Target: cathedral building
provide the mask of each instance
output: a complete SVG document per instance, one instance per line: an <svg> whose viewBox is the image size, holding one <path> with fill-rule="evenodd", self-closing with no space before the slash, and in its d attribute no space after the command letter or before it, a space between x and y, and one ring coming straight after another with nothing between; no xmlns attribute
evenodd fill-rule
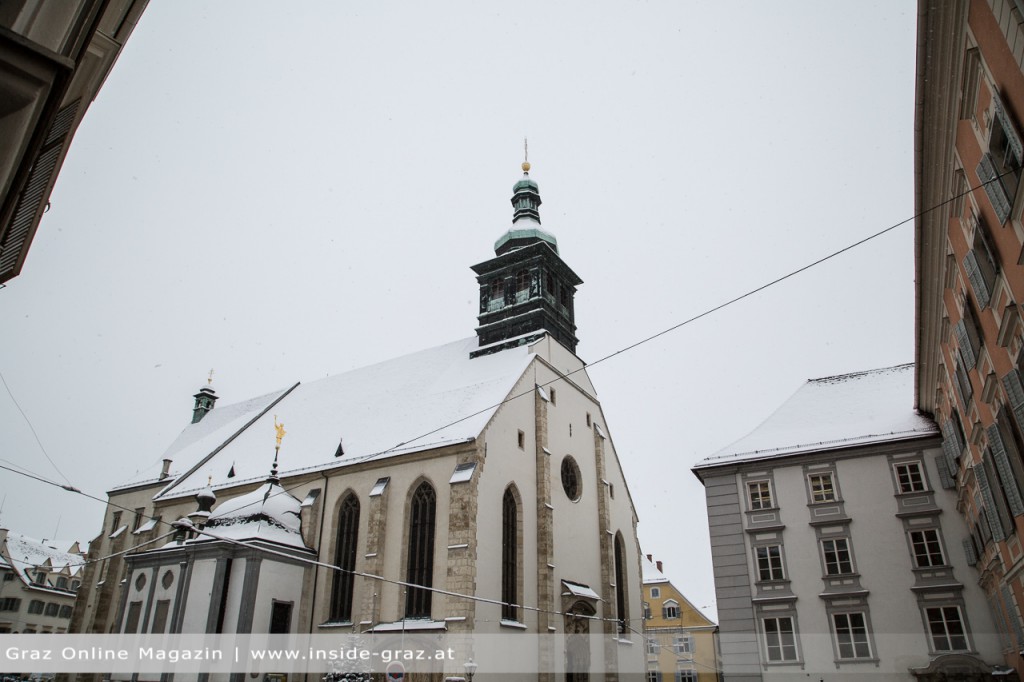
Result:
<svg viewBox="0 0 1024 682"><path fill-rule="evenodd" d="M95 557L133 549L87 568L72 628L78 632L167 633L465 633L509 636L532 642L536 664L524 679L575 679L594 671L614 680L627 671L642 673L642 596L636 513L597 393L576 350L574 295L582 281L561 257L555 236L540 226L540 193L526 162L514 189L512 226L495 242L494 257L473 266L479 286L479 324L473 337L309 383L299 383L233 405L221 406L212 385L197 392L191 422L167 450L161 476L112 488L102 531L91 547ZM488 676L503 672L478 655L474 661L456 661L443 674ZM572 640L561 635L604 635Z"/></svg>

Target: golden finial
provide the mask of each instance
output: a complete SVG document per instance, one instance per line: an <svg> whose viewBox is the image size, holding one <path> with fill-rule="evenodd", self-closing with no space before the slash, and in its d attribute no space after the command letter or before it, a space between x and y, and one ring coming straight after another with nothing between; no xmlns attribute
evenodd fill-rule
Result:
<svg viewBox="0 0 1024 682"><path fill-rule="evenodd" d="M279 449L283 438L286 434L283 424L278 423L276 414L274 417L274 425L276 432L276 448Z"/></svg>
<svg viewBox="0 0 1024 682"><path fill-rule="evenodd" d="M214 369L211 368L211 369L208 376L208 386L212 386L212 380L214 373Z"/></svg>
<svg viewBox="0 0 1024 682"><path fill-rule="evenodd" d="M524 173L529 171L531 166L528 160L528 141L526 137L524 137L524 161L522 164L522 169Z"/></svg>

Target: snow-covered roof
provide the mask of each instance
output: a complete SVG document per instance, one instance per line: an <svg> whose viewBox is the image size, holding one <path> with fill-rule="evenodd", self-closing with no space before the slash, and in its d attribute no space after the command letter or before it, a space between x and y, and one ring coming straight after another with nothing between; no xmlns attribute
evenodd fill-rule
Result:
<svg viewBox="0 0 1024 682"><path fill-rule="evenodd" d="M657 567L654 562L645 555L642 558L642 580L643 584L667 583L669 581Z"/></svg>
<svg viewBox="0 0 1024 682"><path fill-rule="evenodd" d="M809 380L760 425L747 435L697 464L694 468L699 469L730 464L735 462L773 458L867 444L911 439L938 434L935 422L913 409L914 371L913 363L893 367Z"/></svg>
<svg viewBox="0 0 1024 682"><path fill-rule="evenodd" d="M524 372L532 357L526 345L471 359L468 354L477 348L477 337L470 338L294 387L238 406L216 407L194 426L201 427L210 420L225 421L223 413L234 415L223 427L207 429L202 437L192 437L187 428L165 456L181 461L199 462L155 496L161 500L194 494L211 482L214 489L263 480L274 456L274 418L287 429L280 453L281 476L470 441L477 437ZM267 405L275 396L281 399L268 410ZM345 453L336 457L341 442Z"/></svg>
<svg viewBox="0 0 1024 682"><path fill-rule="evenodd" d="M301 538L300 501L282 488L276 480L269 480L261 487L251 492L226 501L214 510L206 524L206 529L218 537L236 540L264 540L278 544L307 549ZM195 542L209 541L215 539L207 535L200 535Z"/></svg>
<svg viewBox="0 0 1024 682"><path fill-rule="evenodd" d="M201 421L189 424L172 443L160 459L171 459L173 469L165 480L170 483L178 476L186 473L232 436L245 428L247 424L270 408L288 389L284 389L238 403L216 408L207 413ZM162 479L149 476L149 469L140 472L124 483L112 489L113 491L159 481ZM152 466L163 466L159 461Z"/></svg>
<svg viewBox="0 0 1024 682"><path fill-rule="evenodd" d="M68 552L58 547L71 547L76 543L50 540L43 541L31 538L16 532L8 531L2 552L7 561L14 567L15 571L27 585L35 581L37 567L45 567L47 572L60 572L67 568L66 574L74 576L84 567L85 559L82 555Z"/></svg>

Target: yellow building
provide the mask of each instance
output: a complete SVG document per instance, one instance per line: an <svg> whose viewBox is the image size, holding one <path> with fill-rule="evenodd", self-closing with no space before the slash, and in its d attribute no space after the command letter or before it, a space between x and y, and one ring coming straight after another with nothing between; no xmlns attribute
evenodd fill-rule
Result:
<svg viewBox="0 0 1024 682"><path fill-rule="evenodd" d="M643 560L644 633L646 642L647 682L715 682L719 681L718 626L699 611L662 573L662 561L653 561L649 553Z"/></svg>

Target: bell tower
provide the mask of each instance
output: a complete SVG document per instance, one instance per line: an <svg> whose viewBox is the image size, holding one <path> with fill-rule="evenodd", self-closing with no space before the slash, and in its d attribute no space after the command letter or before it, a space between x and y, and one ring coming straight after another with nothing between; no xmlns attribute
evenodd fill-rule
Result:
<svg viewBox="0 0 1024 682"><path fill-rule="evenodd" d="M583 282L560 257L556 237L541 227L539 208L541 201L538 184L529 176L530 164L525 160L522 165L523 176L513 187L512 203L514 210L512 226L494 245L495 257L473 266L480 288L480 302L477 332L480 347L470 357L487 354L535 341L546 333L574 353L578 342L574 317L574 299L576 287Z"/></svg>

